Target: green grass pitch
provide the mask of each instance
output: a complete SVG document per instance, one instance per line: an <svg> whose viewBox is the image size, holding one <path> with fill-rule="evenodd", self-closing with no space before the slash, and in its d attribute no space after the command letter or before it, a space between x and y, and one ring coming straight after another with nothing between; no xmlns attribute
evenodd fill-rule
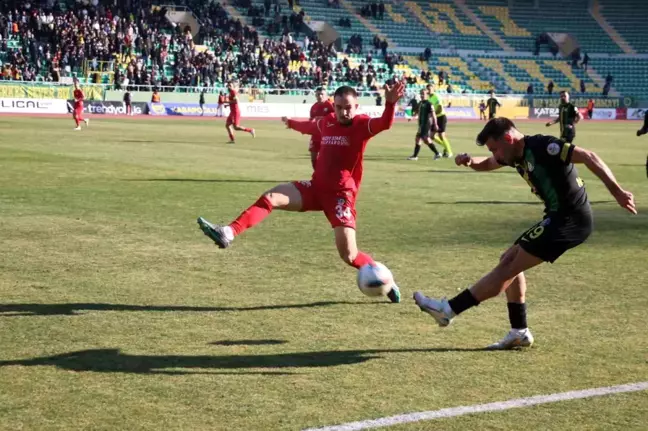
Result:
<svg viewBox="0 0 648 431"><path fill-rule="evenodd" d="M406 161L413 147L414 123L399 123L369 143L358 207L358 245L394 272L405 301L397 305L364 297L355 285L355 271L338 259L329 225L322 214L276 213L236 240L231 249L219 250L198 230L195 220L200 214L215 222L229 222L269 187L286 180L309 179L311 172L306 136L283 129L279 122L248 122L259 131L256 140L239 133L237 145L228 145L223 123L214 120L174 121L93 118L89 129L74 133L72 119L0 118L0 430L91 429L294 430L420 411L648 380L648 181L644 167L648 140L634 137L639 123L587 123L580 125L575 143L596 151L609 164L623 187L635 193L639 214L634 217L618 207L600 181L580 167L595 214L595 231L587 242L556 261L528 272L529 323L537 342L528 352L485 352L477 350L503 336L509 330L504 298L494 299L463 315L443 330L415 306L410 296L416 289L435 296L452 296L487 272L516 237L541 217L543 208L512 168L484 174L458 168L450 160L432 161L431 152L423 147L418 163ZM648 420L648 393L642 392L393 427L400 430L431 429L644 429ZM455 151L486 155L474 142L480 123L450 123L448 133ZM530 122L518 125L527 134L558 132Z"/></svg>

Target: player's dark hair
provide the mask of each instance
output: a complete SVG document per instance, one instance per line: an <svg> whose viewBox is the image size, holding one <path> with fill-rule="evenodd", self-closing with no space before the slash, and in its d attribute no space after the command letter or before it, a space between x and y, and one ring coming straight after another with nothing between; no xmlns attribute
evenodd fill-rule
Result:
<svg viewBox="0 0 648 431"><path fill-rule="evenodd" d="M494 139L496 140L502 137L505 133L514 128L515 128L515 124L508 118L501 117L499 118L491 119L485 126L482 131L478 134L477 139L477 146L484 146L489 139Z"/></svg>
<svg viewBox="0 0 648 431"><path fill-rule="evenodd" d="M324 91L323 87L317 87L315 90L315 92L322 92Z"/></svg>
<svg viewBox="0 0 648 431"><path fill-rule="evenodd" d="M357 91L353 88L349 86L342 86L335 90L334 96L335 98L339 96L343 97L350 94L351 95L357 99L358 95Z"/></svg>

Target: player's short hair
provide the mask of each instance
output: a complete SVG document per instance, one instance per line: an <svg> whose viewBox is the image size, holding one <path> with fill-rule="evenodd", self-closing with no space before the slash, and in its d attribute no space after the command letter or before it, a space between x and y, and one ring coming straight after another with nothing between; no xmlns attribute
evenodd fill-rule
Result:
<svg viewBox="0 0 648 431"><path fill-rule="evenodd" d="M559 94L562 96L563 94L568 95L569 95L569 92L565 90L561 90Z"/></svg>
<svg viewBox="0 0 648 431"><path fill-rule="evenodd" d="M502 137L505 133L514 128L515 128L515 124L508 118L501 117L499 118L491 119L484 127L482 131L478 134L476 142L479 147L485 145L488 140L493 139L498 139Z"/></svg>
<svg viewBox="0 0 648 431"><path fill-rule="evenodd" d="M335 90L334 97L336 98L339 96L343 97L347 95L351 95L355 98L357 98L358 94L356 90L352 87L348 86L342 86Z"/></svg>
<svg viewBox="0 0 648 431"><path fill-rule="evenodd" d="M323 93L326 91L323 87L317 87L315 90L316 93L320 92Z"/></svg>

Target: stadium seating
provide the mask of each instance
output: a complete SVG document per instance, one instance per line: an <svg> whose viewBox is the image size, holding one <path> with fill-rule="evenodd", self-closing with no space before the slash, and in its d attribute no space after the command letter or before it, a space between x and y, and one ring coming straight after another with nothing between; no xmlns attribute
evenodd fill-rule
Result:
<svg viewBox="0 0 648 431"><path fill-rule="evenodd" d="M542 0L538 9L534 9L534 0L516 0L510 9L508 0L480 0L470 3L471 10L510 45L517 51L533 52L536 35L546 32L570 33L578 40L584 50L589 52L622 53L621 49L607 34L590 15L587 9L589 0ZM503 23L508 18L508 24Z"/></svg>
<svg viewBox="0 0 648 431"><path fill-rule="evenodd" d="M637 52L644 53L648 53L648 35L646 29L646 18L648 15L648 3L644 2L619 2L611 0L599 0L600 10L602 15L626 40Z"/></svg>
<svg viewBox="0 0 648 431"><path fill-rule="evenodd" d="M385 12L382 18L360 16L360 9L367 4L367 0L339 0L339 7L329 7L326 0L301 0L292 11L287 8L287 1L281 0L282 16L305 11L305 21L324 20L341 34L344 49L352 35L360 35L363 40L363 53L358 55L341 53L332 60L335 65L347 58L351 68L362 64L368 51L374 51L372 64L377 69L388 69L384 59L372 44L374 36L387 40L390 52L400 54L406 62L394 65L394 75L419 77L423 69L430 70L436 83L439 70L445 71L454 90L484 92L492 88L499 92L525 93L529 84L533 84L534 94L545 93L549 80L555 83L554 91L567 89L580 94L580 81L585 81L587 96L601 94L602 77L610 74L614 77L613 92L648 99L648 85L644 79L648 74L648 61L643 58L590 56L590 72L572 66L566 59L531 55L537 35L544 32L568 32L575 36L586 53L619 54L629 50L613 38L615 31L638 53L648 52L648 32L642 23L648 6L608 0L592 0L597 7L591 15L588 9L591 0L541 0L539 9L534 8L535 0L517 0L511 3L507 0L423 0L385 1ZM165 63L158 73L171 80L178 71L181 46L171 43ZM5 39L6 51L0 51L0 61L6 65L9 52L23 48L23 42L18 34ZM246 9L236 8L233 1L223 2L230 15L248 25L252 23ZM297 73L302 66L313 71L314 59L291 61L289 71ZM420 56L426 47L434 51L428 62L421 61ZM391 73L377 73L378 84L391 77ZM116 63L124 69L128 59L115 55ZM411 88L416 89L426 84L418 77ZM341 17L349 20L351 28L339 26ZM268 37L265 25L257 28L262 37ZM252 5L262 8L264 0L251 0ZM596 20L593 16L602 16L609 25ZM109 75L103 75L103 82L109 82ZM229 56L239 56L236 49ZM510 51L505 55L500 54L502 50ZM151 67L150 57L145 65ZM331 86L344 83L332 82ZM134 52L134 58L142 53Z"/></svg>

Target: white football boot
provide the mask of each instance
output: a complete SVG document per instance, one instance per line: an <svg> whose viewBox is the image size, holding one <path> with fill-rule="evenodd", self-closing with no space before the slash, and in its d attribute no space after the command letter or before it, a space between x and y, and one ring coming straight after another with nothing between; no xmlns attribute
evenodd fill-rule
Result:
<svg viewBox="0 0 648 431"><path fill-rule="evenodd" d="M533 336L528 328L523 329L511 329L509 333L501 340L486 347L489 350L508 350L516 348L524 348L529 347L533 344L534 340Z"/></svg>
<svg viewBox="0 0 648 431"><path fill-rule="evenodd" d="M422 311L431 315L437 322L439 326L444 327L448 326L452 321L456 314L452 310L446 298L439 300L430 298L419 292L415 292L413 297L417 305Z"/></svg>

